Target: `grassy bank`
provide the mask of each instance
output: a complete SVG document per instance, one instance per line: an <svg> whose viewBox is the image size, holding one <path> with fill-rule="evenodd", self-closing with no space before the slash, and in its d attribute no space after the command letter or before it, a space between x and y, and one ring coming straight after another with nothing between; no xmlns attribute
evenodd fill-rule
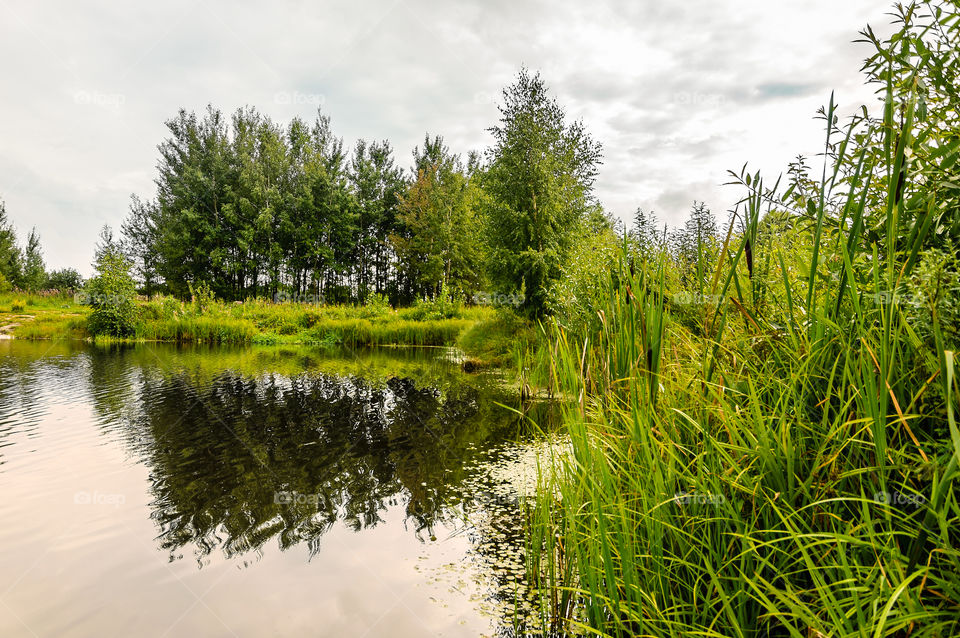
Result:
<svg viewBox="0 0 960 638"><path fill-rule="evenodd" d="M429 304L395 310L387 306L323 306L311 304L277 303L255 300L239 303L212 302L201 307L169 297L138 301L133 335L122 341L151 341L189 343L243 344L319 344L357 346L391 345L442 346L455 345L460 335L477 323L495 323L496 313L489 307L458 307L438 309ZM0 329L20 339L91 338L86 326L90 309L68 295L50 295L0 294ZM108 337L97 337L101 341L115 340Z"/></svg>

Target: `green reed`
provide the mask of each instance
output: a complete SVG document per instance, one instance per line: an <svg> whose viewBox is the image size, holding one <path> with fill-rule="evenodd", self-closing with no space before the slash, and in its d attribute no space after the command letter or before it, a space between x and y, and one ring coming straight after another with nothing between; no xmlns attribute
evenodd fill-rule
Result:
<svg viewBox="0 0 960 638"><path fill-rule="evenodd" d="M527 516L527 573L539 595L545 630L615 636L951 636L960 634L960 513L956 485L960 459L955 362L933 307L934 352L917 338L900 303L877 303L878 294L901 288L916 266L930 226L922 215L905 234L897 185L912 179L905 159L912 153L916 94L910 94L899 114L888 108L879 123L856 117L844 131L837 130L833 99L826 109L828 162L803 212L811 248L800 254L773 253L757 239L763 211L777 205L757 175L742 177L748 192L704 298L704 335L695 336L672 322L663 271L671 267L668 255L632 263L628 250L607 284L599 330L571 335L557 322L551 326L551 368L558 390L573 399L564 415L573 451L555 470L543 470L539 494ZM887 241L882 246L864 241L865 214L881 212ZM850 143L861 131L879 137L883 154ZM917 361L933 357L939 370L930 377L918 373ZM789 280L786 267L799 263L805 273L799 282ZM867 197L878 181L888 185L880 202ZM778 276L761 277L760 264Z"/></svg>

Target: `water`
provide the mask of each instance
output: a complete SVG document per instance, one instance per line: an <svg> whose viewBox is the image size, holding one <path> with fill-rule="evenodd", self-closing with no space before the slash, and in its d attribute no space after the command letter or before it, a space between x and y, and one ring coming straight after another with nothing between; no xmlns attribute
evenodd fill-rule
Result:
<svg viewBox="0 0 960 638"><path fill-rule="evenodd" d="M359 352L272 348L214 349L151 345L107 349L75 344L4 341L0 343L0 636L475 636L508 633L509 602L523 585L516 496L502 476L505 464L522 457L531 437L522 417L496 403L516 403L493 376L465 376L443 350L386 350ZM551 417L543 408L534 417L544 425Z"/></svg>

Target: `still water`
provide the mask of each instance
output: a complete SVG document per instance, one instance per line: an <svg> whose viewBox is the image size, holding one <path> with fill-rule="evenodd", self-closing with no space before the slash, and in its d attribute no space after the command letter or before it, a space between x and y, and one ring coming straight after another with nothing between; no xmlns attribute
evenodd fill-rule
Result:
<svg viewBox="0 0 960 638"><path fill-rule="evenodd" d="M511 634L508 608L523 585L522 544L518 536L516 477L527 471L521 461L536 444L523 416L503 406L517 403L494 375L464 375L445 350L391 349L364 352L274 348L235 349L146 345L108 349L81 344L0 341L0 637L208 636L475 636ZM549 428L551 409L541 404L530 417Z"/></svg>

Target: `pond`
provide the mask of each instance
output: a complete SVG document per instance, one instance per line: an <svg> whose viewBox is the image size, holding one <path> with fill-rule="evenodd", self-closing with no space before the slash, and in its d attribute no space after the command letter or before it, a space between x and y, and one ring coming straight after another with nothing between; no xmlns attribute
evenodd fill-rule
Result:
<svg viewBox="0 0 960 638"><path fill-rule="evenodd" d="M556 412L548 403L522 407L496 374L466 375L443 349L380 349L359 352L301 348L211 348L150 344L108 348L79 343L0 341L0 636L471 636L512 634L510 604L524 591L518 497L512 476L529 471L521 461L539 442L531 421L548 430Z"/></svg>

